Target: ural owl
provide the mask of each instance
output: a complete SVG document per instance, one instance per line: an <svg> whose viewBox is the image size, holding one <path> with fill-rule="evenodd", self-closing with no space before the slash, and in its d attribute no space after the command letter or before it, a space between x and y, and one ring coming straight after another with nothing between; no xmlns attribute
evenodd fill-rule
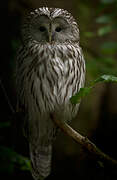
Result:
<svg viewBox="0 0 117 180"><path fill-rule="evenodd" d="M21 33L22 35L22 46L18 52L17 61L17 85L18 97L20 104L24 105L25 110L28 124L27 126L28 132L27 134L29 143L30 155L32 167L32 175L35 180L47 178L46 177L50 174L51 168L52 146L53 140L56 135L57 127L52 121L50 114L56 112L56 117L62 121L67 122L73 118L76 114L78 110L79 104L77 104L74 108L70 101L70 99L74 94L78 92L80 88L84 86L85 76L85 64L83 56L82 51L79 45L79 31L78 26L72 15L67 11L62 9L56 8L50 8L45 7L34 10L36 11L30 13L25 19L23 24Z"/></svg>

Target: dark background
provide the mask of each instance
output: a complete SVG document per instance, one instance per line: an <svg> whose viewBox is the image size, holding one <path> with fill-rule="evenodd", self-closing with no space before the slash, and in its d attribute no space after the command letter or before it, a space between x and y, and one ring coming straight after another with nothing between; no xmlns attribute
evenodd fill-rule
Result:
<svg viewBox="0 0 117 180"><path fill-rule="evenodd" d="M28 144L25 138L23 137L21 128L22 124L22 115L18 116L12 111L16 109L16 101L15 78L14 72L15 70L16 53L20 43L20 23L25 13L29 11L42 6L57 7L66 9L71 12L78 22L80 29L80 43L82 47L86 61L87 72L86 77L86 84L103 74L108 74L117 75L117 0L74 0L70 1L66 0L47 0L43 1L33 0L8 0L6 1L2 1L0 6L1 20L1 35L0 42L1 40L0 77L0 152L0 180L7 178L18 179L25 178L32 179L29 169L30 169L28 148ZM102 83L97 85L90 94L85 98L82 101L79 112L76 118L72 121L71 126L82 134L89 137L100 149L115 159L117 159L117 134L117 84L113 83ZM85 152L80 145L76 144L73 140L61 132L58 136L54 144L53 153L52 173L47 179L57 180L60 179L71 179L104 180L117 179L117 176L111 172L111 170L105 168L101 162L95 162L94 159ZM10 101L5 96L5 91Z"/></svg>

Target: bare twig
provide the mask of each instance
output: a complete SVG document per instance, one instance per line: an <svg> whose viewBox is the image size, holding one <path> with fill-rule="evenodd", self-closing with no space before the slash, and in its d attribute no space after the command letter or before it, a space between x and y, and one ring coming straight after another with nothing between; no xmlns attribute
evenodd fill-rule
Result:
<svg viewBox="0 0 117 180"><path fill-rule="evenodd" d="M58 119L57 118L55 113L54 112L51 116L55 124L64 132L69 136L71 137L78 143L83 147L90 152L97 161L101 161L104 165L104 167L109 167L109 168L117 171L117 161L111 158L111 157L104 153L98 148L97 148L95 144L91 142L88 138L83 136L79 133L77 132L73 129L66 123L61 121Z"/></svg>

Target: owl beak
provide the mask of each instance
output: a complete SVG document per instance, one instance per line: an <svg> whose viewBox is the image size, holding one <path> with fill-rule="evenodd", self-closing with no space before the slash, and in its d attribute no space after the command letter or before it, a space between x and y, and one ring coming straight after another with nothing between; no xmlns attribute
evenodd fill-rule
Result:
<svg viewBox="0 0 117 180"><path fill-rule="evenodd" d="M54 42L55 38L55 32L53 32L52 23L50 23L49 28L49 32L48 30L49 34L49 43L50 43Z"/></svg>
<svg viewBox="0 0 117 180"><path fill-rule="evenodd" d="M49 43L53 42L52 41L52 37L50 33L49 35Z"/></svg>
<svg viewBox="0 0 117 180"><path fill-rule="evenodd" d="M55 33L53 32L54 33L50 33L49 38L49 43L50 43L54 42L55 38Z"/></svg>
<svg viewBox="0 0 117 180"><path fill-rule="evenodd" d="M55 32L50 31L49 34L49 43L50 43L54 42L55 38Z"/></svg>
<svg viewBox="0 0 117 180"><path fill-rule="evenodd" d="M55 32L52 32L51 37L51 41L54 41L55 39Z"/></svg>

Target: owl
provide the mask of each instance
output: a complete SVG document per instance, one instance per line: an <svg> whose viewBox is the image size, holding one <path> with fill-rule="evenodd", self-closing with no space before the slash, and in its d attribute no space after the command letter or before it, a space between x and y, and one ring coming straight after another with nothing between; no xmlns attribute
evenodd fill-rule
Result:
<svg viewBox="0 0 117 180"><path fill-rule="evenodd" d="M43 7L33 11L26 17L24 21L21 29L22 41L22 45L18 52L17 59L17 70L16 74L17 88L18 102L23 105L26 113L26 135L29 142L29 146L30 156L32 168L32 175L35 180L44 179L50 174L51 170L52 148L52 143L56 136L58 129L52 120L51 114L54 112L59 120L63 122L67 122L71 120L76 114L78 110L79 104L73 106L70 101L70 99L74 94L78 92L80 88L84 86L85 76L85 64L83 56L82 51L79 45L79 29L77 24L75 20L71 14L67 10L56 8Z"/></svg>

